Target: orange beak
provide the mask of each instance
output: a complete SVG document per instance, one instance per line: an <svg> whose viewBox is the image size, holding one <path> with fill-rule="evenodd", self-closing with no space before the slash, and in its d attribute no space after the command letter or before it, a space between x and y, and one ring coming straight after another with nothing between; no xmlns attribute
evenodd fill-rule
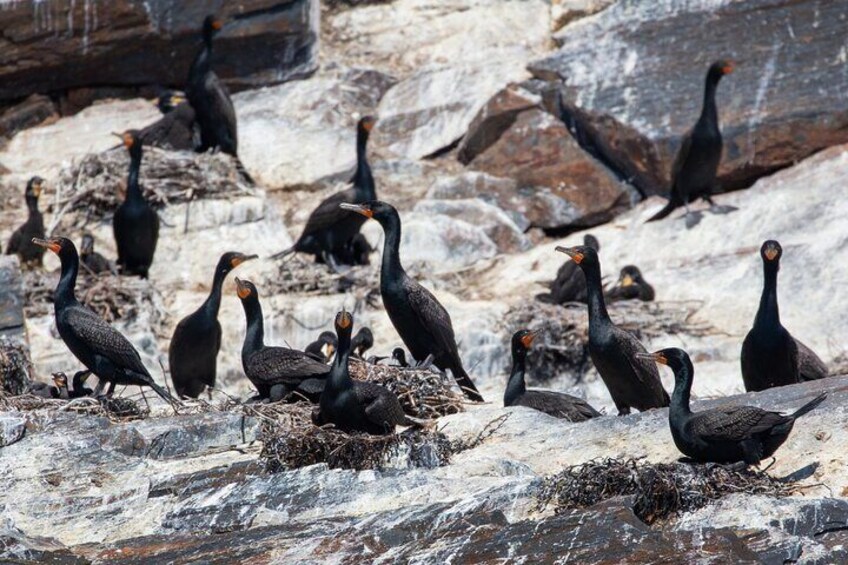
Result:
<svg viewBox="0 0 848 565"><path fill-rule="evenodd" d="M38 238L33 238L32 241L34 244L48 249L54 253L58 254L61 249L61 245L54 240L46 240Z"/></svg>
<svg viewBox="0 0 848 565"><path fill-rule="evenodd" d="M363 205L345 203L341 203L339 206L343 209L356 212L368 218L373 218L373 211L369 208Z"/></svg>
<svg viewBox="0 0 848 565"><path fill-rule="evenodd" d="M570 248L559 246L556 247L556 251L564 253L568 255L573 261L579 265L582 261L584 259L584 255L578 251L575 250L575 248Z"/></svg>

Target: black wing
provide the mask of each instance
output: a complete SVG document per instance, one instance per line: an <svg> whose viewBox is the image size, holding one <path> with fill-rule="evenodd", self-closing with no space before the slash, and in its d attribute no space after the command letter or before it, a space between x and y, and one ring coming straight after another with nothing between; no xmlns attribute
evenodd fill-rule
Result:
<svg viewBox="0 0 848 565"><path fill-rule="evenodd" d="M249 370L252 376L263 383L271 385L276 384L289 384L296 385L307 378L326 377L331 367L300 351L282 347L266 347L251 355L247 361Z"/></svg>
<svg viewBox="0 0 848 565"><path fill-rule="evenodd" d="M20 227L14 231L9 240L6 251L6 255L12 255L18 253L21 249L23 242L23 227Z"/></svg>
<svg viewBox="0 0 848 565"><path fill-rule="evenodd" d="M388 431L392 431L395 425L404 425L407 420L402 408L396 396L383 386L369 382L355 381L354 388L357 398L364 407L366 416L371 422L379 426L386 426Z"/></svg>
<svg viewBox="0 0 848 565"><path fill-rule="evenodd" d="M616 341L629 363L633 373L645 390L650 392L653 397L662 399L662 406L669 406L670 399L661 382L657 365L653 360L637 357L636 353L647 353L646 349L636 337L626 331L614 326L613 330Z"/></svg>
<svg viewBox="0 0 848 565"><path fill-rule="evenodd" d="M738 441L745 440L785 422L789 419L779 413L766 411L752 406L724 406L695 414L691 420L692 430L699 436L709 440L720 441Z"/></svg>
<svg viewBox="0 0 848 565"><path fill-rule="evenodd" d="M402 282L412 309L427 333L428 341L433 344L431 350L435 356L436 352L449 353L453 356L458 357L454 331L449 313L438 301L432 293L411 278L407 277Z"/></svg>
<svg viewBox="0 0 848 565"><path fill-rule="evenodd" d="M673 195L675 192L675 185L676 187L678 177L688 158L691 150L692 142L692 131L689 131L683 138L682 142L672 166L671 177L671 182L672 184L670 193Z"/></svg>
<svg viewBox="0 0 848 565"><path fill-rule="evenodd" d="M77 306L68 310L65 316L65 320L69 329L77 339L83 343L95 354L106 358L118 367L130 370L150 377L149 372L143 364L139 354L129 340L92 311L83 306Z"/></svg>
<svg viewBox="0 0 848 565"><path fill-rule="evenodd" d="M353 187L345 190L335 193L322 201L310 215L302 233L301 238L324 230L330 228L339 222L351 216L352 212L339 208L340 203L356 203L356 193Z"/></svg>
<svg viewBox="0 0 848 565"><path fill-rule="evenodd" d="M799 371L799 379L802 381L816 380L828 377L828 368L820 358L807 346L798 340L793 338L797 346L797 363Z"/></svg>
<svg viewBox="0 0 848 565"><path fill-rule="evenodd" d="M235 110L228 91L226 87L214 72L208 72L205 79L204 87L211 96L211 108L213 115L218 116L222 119L223 123L227 125L226 132L231 139L219 140L222 144L222 148L227 149L227 143L232 149L232 153L237 155L237 126Z"/></svg>

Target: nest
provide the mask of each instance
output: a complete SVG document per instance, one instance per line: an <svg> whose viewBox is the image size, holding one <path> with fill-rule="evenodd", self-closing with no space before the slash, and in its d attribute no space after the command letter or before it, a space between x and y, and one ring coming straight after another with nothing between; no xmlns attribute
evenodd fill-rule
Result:
<svg viewBox="0 0 848 565"><path fill-rule="evenodd" d="M21 412L40 410L65 411L88 415L105 417L114 422L124 422L141 419L148 416L149 410L143 408L136 402L128 398L117 397L109 398L99 398L87 397L70 400L58 399L48 399L29 394L24 394L19 396L12 396L0 395L0 410L5 411L12 410Z"/></svg>
<svg viewBox="0 0 848 565"><path fill-rule="evenodd" d="M109 323L119 320L135 319L142 312L147 312L150 316L151 326L163 330L167 323L167 314L160 295L148 280L134 277L124 277L106 273L95 275L81 273L77 281L75 292L78 299ZM40 270L24 272L25 284L25 301L24 312L27 317L37 317L53 314L53 296L58 280L58 273L46 273Z"/></svg>
<svg viewBox="0 0 848 565"><path fill-rule="evenodd" d="M227 199L235 196L256 194L256 190L243 182L234 158L221 152L200 154L170 151L148 146L145 150L141 167L140 182L146 198L155 207L160 208L169 204L185 202L202 198L216 198ZM101 220L113 213L124 198L130 158L122 146L97 154L90 154L60 171L56 198L50 209L58 215L58 222L65 230Z"/></svg>
<svg viewBox="0 0 848 565"><path fill-rule="evenodd" d="M384 386L396 395L406 413L419 419L435 419L439 417L464 411L464 396L454 388L452 380L447 376L426 370L403 369L395 366L369 364L357 359L351 359L349 366L350 373L354 379L373 382Z"/></svg>
<svg viewBox="0 0 848 565"><path fill-rule="evenodd" d="M372 265L351 267L341 274L335 272L325 264L305 260L306 255L292 257L279 262L278 270L275 276L268 277L263 282L264 292L270 295L295 293L310 295L325 295L336 294L358 289L364 290L366 294L379 287L379 268Z"/></svg>
<svg viewBox="0 0 848 565"><path fill-rule="evenodd" d="M260 434L263 446L260 456L268 472L280 472L320 463L324 463L330 468L352 469L356 470L413 467L432 468L448 464L451 454L451 443L441 432L415 429L408 429L400 433L381 436L374 436L362 433L346 433L331 427L316 427L311 420L312 405L301 403L291 404L275 403L262 405L245 405L244 409L249 414L260 418L261 423Z"/></svg>
<svg viewBox="0 0 848 565"><path fill-rule="evenodd" d="M22 344L13 341L6 337L0 337L0 394L19 395L25 392L30 382L33 369L27 348Z"/></svg>
<svg viewBox="0 0 848 565"><path fill-rule="evenodd" d="M589 507L615 497L632 497L634 514L648 525L680 513L693 511L727 495L738 493L779 497L792 495L795 489L789 483L773 478L764 472L713 464L655 464L641 463L634 459L603 459L572 466L545 480L538 495L541 508L553 502L556 513Z"/></svg>

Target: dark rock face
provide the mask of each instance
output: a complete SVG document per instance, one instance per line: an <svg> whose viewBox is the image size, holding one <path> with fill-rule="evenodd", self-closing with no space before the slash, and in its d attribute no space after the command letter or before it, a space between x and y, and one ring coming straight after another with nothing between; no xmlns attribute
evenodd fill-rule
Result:
<svg viewBox="0 0 848 565"><path fill-rule="evenodd" d="M0 137L10 137L16 132L42 123L50 119L58 118L55 104L46 96L34 94L20 103L10 107L0 113Z"/></svg>
<svg viewBox="0 0 848 565"><path fill-rule="evenodd" d="M562 104L575 120L580 133L646 195L667 193L671 166L683 134L695 124L701 108L705 74L712 61L722 58L738 58L737 71L721 80L717 98L725 152L718 174L724 190L746 186L761 175L785 167L820 149L848 141L848 112L843 101L848 79L844 72L845 26L848 4L842 2L755 0L711 2L707 4L646 3L635 0L622 0L594 17L569 26L561 34L562 47L555 54L529 65L535 77L561 83Z"/></svg>
<svg viewBox="0 0 848 565"><path fill-rule="evenodd" d="M309 74L317 68L317 0L249 0L237 3L210 0L175 2L169 0L90 2L67 0L44 2L26 0L6 5L0 12L0 26L4 31L0 46L0 100L91 85L142 85L146 84L183 85L192 59L199 47L199 29L205 14L215 13L226 21L225 28L216 39L214 61L216 72L234 90L277 83Z"/></svg>

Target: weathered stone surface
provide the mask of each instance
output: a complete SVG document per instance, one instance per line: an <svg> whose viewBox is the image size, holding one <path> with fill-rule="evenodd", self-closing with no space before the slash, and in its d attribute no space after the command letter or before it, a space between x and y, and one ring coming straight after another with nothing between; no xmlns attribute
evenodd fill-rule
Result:
<svg viewBox="0 0 848 565"><path fill-rule="evenodd" d="M0 256L0 336L5 336L14 339L24 339L24 316L23 311L24 297L20 264L16 256ZM5 247L5 241L1 244Z"/></svg>
<svg viewBox="0 0 848 565"><path fill-rule="evenodd" d="M534 226L545 228L586 227L607 221L629 206L631 197L627 186L581 148L561 121L543 110L534 108L521 112L510 127L486 150L474 158L468 167L496 176L513 178L517 183L522 204L520 210Z"/></svg>
<svg viewBox="0 0 848 565"><path fill-rule="evenodd" d="M403 215L403 229L401 243L401 257L408 262L421 262L429 264L436 272L444 272L472 265L480 260L494 257L498 252L498 247L481 226L475 223L442 215L433 216L427 213L413 212Z"/></svg>
<svg viewBox="0 0 848 565"><path fill-rule="evenodd" d="M446 216L464 221L482 229L495 245L500 253L513 253L530 249L530 242L511 218L502 210L496 206L475 198L460 200L422 200L415 207L413 211L431 217Z"/></svg>
<svg viewBox="0 0 848 565"><path fill-rule="evenodd" d="M557 31L573 21L596 13L606 8L617 0L551 0L551 31Z"/></svg>
<svg viewBox="0 0 848 565"><path fill-rule="evenodd" d="M20 103L3 110L0 114L0 137L10 137L19 131L42 123L48 120L58 118L55 104L46 96L33 94Z"/></svg>
<svg viewBox="0 0 848 565"><path fill-rule="evenodd" d="M845 43L844 23L848 15L848 5L842 2L755 0L682 3L621 0L598 15L575 22L561 31L562 46L557 52L529 66L535 77L562 82L562 100L589 141L646 194L667 193L671 164L683 134L695 124L701 108L705 73L713 59L739 58L736 71L721 82L717 98L725 151L719 173L724 189L748 185L759 176L791 164L823 148L848 141L848 121L843 94L848 87L848 78L843 71Z"/></svg>
<svg viewBox="0 0 848 565"><path fill-rule="evenodd" d="M249 0L238 5L211 0L189 3L155 0L141 3L124 0L98 2L63 0L47 2L27 0L5 3L0 13L0 26L5 32L0 46L0 100L90 85L184 84L191 61L198 48L198 30L205 15L216 11L228 24L215 42L215 71L233 88L257 87L307 75L317 68L318 1L314 0Z"/></svg>

